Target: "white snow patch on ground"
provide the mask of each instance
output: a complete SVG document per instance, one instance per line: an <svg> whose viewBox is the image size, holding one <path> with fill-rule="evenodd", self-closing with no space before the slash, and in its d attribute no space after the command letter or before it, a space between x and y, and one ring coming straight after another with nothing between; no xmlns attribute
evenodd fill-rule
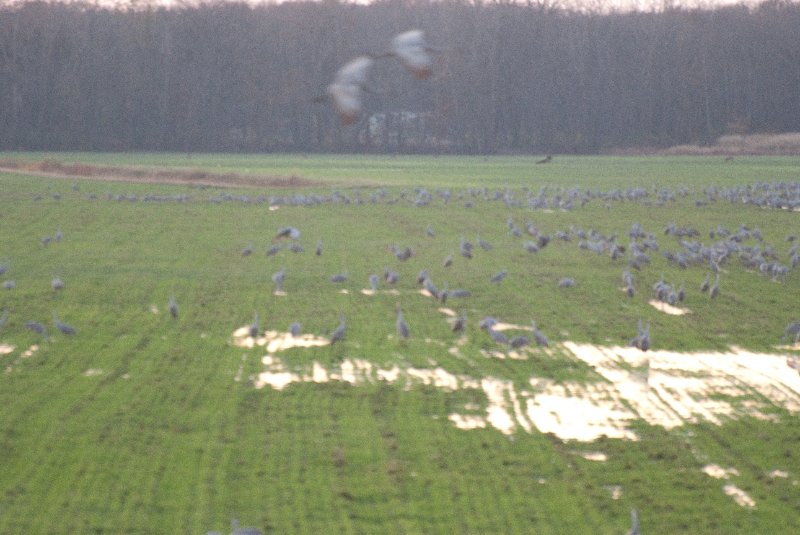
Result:
<svg viewBox="0 0 800 535"><path fill-rule="evenodd" d="M676 307L664 302L656 300L650 300L648 303L655 309L670 315L683 315L691 312L689 309L685 308Z"/></svg>
<svg viewBox="0 0 800 535"><path fill-rule="evenodd" d="M314 361L298 369L288 370L275 353L294 347L311 348L330 344L328 339L309 335L294 338L288 333L269 331L256 338L249 337L248 327L233 332L233 344L242 347L266 347L267 354L262 359L266 369L255 378L255 388L284 389L293 383L341 381L356 386L366 383L382 382L401 385L406 389L427 385L450 392L467 389L481 391L487 400L483 414L455 411L447 417L456 426L463 429L491 427L508 436L518 431L552 433L563 440L593 441L603 436L631 440L639 439L630 428L633 421L641 419L649 424L671 429L685 424L706 421L719 425L727 419L745 415L770 419L777 417L768 410L775 405L792 412L800 412L800 373L786 365L786 355L749 352L736 347L725 353L717 352L680 353L667 351L641 351L632 347L607 347L567 342L558 347L566 353L562 358L575 358L590 366L602 379L595 382L555 382L537 377L529 377L530 390L521 389L510 380L500 377L473 377L452 373L432 360L430 369L393 364L384 368L364 359L345 358L339 365L329 369ZM713 465L709 465L707 474L714 473ZM452 355L458 348L450 348Z"/></svg>
<svg viewBox="0 0 800 535"><path fill-rule="evenodd" d="M710 464L703 467L703 472L712 477L718 479L729 479L731 475L738 476L739 474L738 470L734 468L730 468L726 469L718 465L714 464Z"/></svg>
<svg viewBox="0 0 800 535"><path fill-rule="evenodd" d="M737 504L743 507L752 508L756 507L756 502L745 492L743 490L732 484L728 484L723 487L725 494L732 497Z"/></svg>

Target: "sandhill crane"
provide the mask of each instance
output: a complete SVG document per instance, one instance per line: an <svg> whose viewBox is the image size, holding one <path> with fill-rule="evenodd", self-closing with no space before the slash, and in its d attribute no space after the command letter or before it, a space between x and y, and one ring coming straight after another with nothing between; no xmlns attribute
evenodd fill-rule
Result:
<svg viewBox="0 0 800 535"><path fill-rule="evenodd" d="M507 336L501 332L495 330L491 327L486 329L488 333L494 342L501 345L509 345L509 340Z"/></svg>
<svg viewBox="0 0 800 535"><path fill-rule="evenodd" d="M433 61L430 53L438 50L431 47L426 43L424 31L416 29L403 32L395 36L391 42L391 52L385 54L394 56L400 61L402 65L412 73L416 79L420 80L429 77L432 73Z"/></svg>
<svg viewBox="0 0 800 535"><path fill-rule="evenodd" d="M511 347L517 349L524 346L528 345L530 341L527 336L521 335L517 335L512 337L509 343Z"/></svg>
<svg viewBox="0 0 800 535"><path fill-rule="evenodd" d="M536 164L544 164L549 163L552 159L552 155L548 154L546 157L540 160L536 161Z"/></svg>
<svg viewBox="0 0 800 535"><path fill-rule="evenodd" d="M333 102L336 111L344 125L350 125L356 122L362 111L362 94L365 90L368 72L374 63L374 58L367 56L358 56L345 64L338 70L332 83L327 86L326 92ZM323 100L319 97L316 101Z"/></svg>
<svg viewBox="0 0 800 535"><path fill-rule="evenodd" d="M435 299L439 299L439 292L433 282L429 278L425 278L423 282L424 287L427 292Z"/></svg>
<svg viewBox="0 0 800 535"><path fill-rule="evenodd" d="M330 277L330 281L335 283L339 283L344 282L347 280L347 273L345 272L341 272L343 273L338 273L331 276Z"/></svg>
<svg viewBox="0 0 800 535"><path fill-rule="evenodd" d="M57 329L62 333L66 335L72 335L76 334L76 329L69 325L61 322L58 317L56 312L54 310L53 314L53 318Z"/></svg>
<svg viewBox="0 0 800 535"><path fill-rule="evenodd" d="M7 321L9 314L8 309L4 310L2 316L0 316L0 329L4 327Z"/></svg>
<svg viewBox="0 0 800 535"><path fill-rule="evenodd" d="M710 276L708 273L701 283L700 288L701 292L705 292L709 290L710 284Z"/></svg>
<svg viewBox="0 0 800 535"><path fill-rule="evenodd" d="M547 338L536 326L536 322L532 320L531 324L532 328L532 334L535 340L539 346L545 347L549 347L549 342Z"/></svg>
<svg viewBox="0 0 800 535"><path fill-rule="evenodd" d="M260 320L258 312L256 312L253 322L249 325L249 333L250 337L254 338L258 336L258 333L260 329Z"/></svg>
<svg viewBox="0 0 800 535"><path fill-rule="evenodd" d="M297 322L293 322L295 323L290 324L289 329L290 334L294 337L298 337L300 335L301 331L301 324Z"/></svg>
<svg viewBox="0 0 800 535"><path fill-rule="evenodd" d="M800 342L800 321L794 321L789 323L785 329L784 336L780 339L783 341L787 341L793 337L795 343Z"/></svg>
<svg viewBox="0 0 800 535"><path fill-rule="evenodd" d="M275 238L278 239L284 238L299 239L301 232L297 229L290 226L281 227L276 234Z"/></svg>
<svg viewBox="0 0 800 535"><path fill-rule="evenodd" d="M375 274L371 274L369 277L369 282L372 292L377 292L377 291L379 280L378 276Z"/></svg>
<svg viewBox="0 0 800 535"><path fill-rule="evenodd" d="M263 535L262 531L256 528L252 527L240 527L240 523L239 520L234 518L231 522L232 535Z"/></svg>
<svg viewBox="0 0 800 535"><path fill-rule="evenodd" d="M275 291L280 293L283 289L283 283L285 279L285 268L273 274L271 278L275 286Z"/></svg>
<svg viewBox="0 0 800 535"><path fill-rule="evenodd" d="M385 267L384 272L384 280L389 284L396 284L398 281L400 276L398 272L392 271Z"/></svg>
<svg viewBox="0 0 800 535"><path fill-rule="evenodd" d="M173 319L177 319L179 310L177 302L174 296L174 295L169 297L168 306L171 315Z"/></svg>
<svg viewBox="0 0 800 535"><path fill-rule="evenodd" d="M454 332L462 332L465 330L467 319L465 315L460 315L452 320L451 329Z"/></svg>
<svg viewBox="0 0 800 535"><path fill-rule="evenodd" d="M429 274L427 269L423 269L418 273L417 278L417 283L420 284L424 284L424 281L429 278Z"/></svg>
<svg viewBox="0 0 800 535"><path fill-rule="evenodd" d="M402 310L399 303L396 308L397 309L396 330L399 337L403 339L407 339L410 334L409 326L405 320Z"/></svg>
<svg viewBox="0 0 800 535"><path fill-rule="evenodd" d="M480 320L479 324L479 328L488 330L492 328L495 324L499 323L497 319L491 316L486 316Z"/></svg>
<svg viewBox="0 0 800 535"><path fill-rule="evenodd" d="M493 283L498 283L502 281L506 278L507 274L507 270L503 270L491 276L490 281Z"/></svg>
<svg viewBox="0 0 800 535"><path fill-rule="evenodd" d="M45 337L47 337L46 329L44 325L38 322L34 321L29 321L25 323L25 327Z"/></svg>
<svg viewBox="0 0 800 535"><path fill-rule="evenodd" d="M330 343L332 345L339 341L343 340L345 334L346 328L346 322L345 317L342 313L340 316L340 323L333 332L331 336Z"/></svg>
<svg viewBox="0 0 800 535"><path fill-rule="evenodd" d="M63 280L58 277L54 277L51 282L51 285L52 289L57 291L60 290L64 289L65 285L63 281Z"/></svg>
<svg viewBox="0 0 800 535"><path fill-rule="evenodd" d="M640 535L640 530L638 516L636 509L631 509L631 527L627 533L627 535Z"/></svg>
<svg viewBox="0 0 800 535"><path fill-rule="evenodd" d="M318 242L316 246L315 253L316 256L321 256L322 254L322 240L318 241Z"/></svg>
<svg viewBox="0 0 800 535"><path fill-rule="evenodd" d="M642 320L639 320L637 329L638 331L637 336L632 339L629 343L630 346L636 347L642 351L647 351L650 347L650 326L649 321L646 327L643 326Z"/></svg>
<svg viewBox="0 0 800 535"><path fill-rule="evenodd" d="M713 284L709 289L709 297L712 299L716 298L719 294L719 274L717 274L715 280Z"/></svg>

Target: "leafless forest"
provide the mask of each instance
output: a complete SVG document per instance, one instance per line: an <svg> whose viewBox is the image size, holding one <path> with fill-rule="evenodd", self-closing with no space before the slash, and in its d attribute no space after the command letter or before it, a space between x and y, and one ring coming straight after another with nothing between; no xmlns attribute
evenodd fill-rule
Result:
<svg viewBox="0 0 800 535"><path fill-rule="evenodd" d="M606 13L578 12L538 4L486 3L461 0L387 0L361 6L333 1L254 6L231 3L209 3L195 7L109 10L88 4L30 3L0 7L0 149L224 151L301 151L595 153L615 148L703 143L725 134L800 131L800 4L771 1L752 8L741 6L706 9L671 8L650 12ZM352 126L342 126L329 105L313 103L345 61L359 54L383 52L392 35L411 28L422 28L431 44L441 48L432 78L417 81L394 62L378 62L370 75L370 88L360 120Z"/></svg>

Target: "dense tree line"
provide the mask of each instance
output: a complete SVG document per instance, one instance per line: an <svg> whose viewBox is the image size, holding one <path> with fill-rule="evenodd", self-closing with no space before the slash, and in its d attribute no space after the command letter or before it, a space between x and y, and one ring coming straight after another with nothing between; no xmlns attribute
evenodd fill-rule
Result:
<svg viewBox="0 0 800 535"><path fill-rule="evenodd" d="M613 147L704 142L731 131L799 131L800 123L800 4L773 1L754 7L737 6L708 9L665 8L657 11L601 13L553 8L550 3L484 3L465 0L389 0L360 5L330 1L251 6L232 3L208 3L190 7L107 9L87 4L29 2L0 8L0 149L243 151L322 151L597 152ZM384 51L392 34L411 28L424 28L431 43L447 49L438 56L434 77L417 82L393 61L379 61L371 75L373 93L366 96L364 117L354 126L342 127L329 106L312 104L342 63L359 53Z"/></svg>

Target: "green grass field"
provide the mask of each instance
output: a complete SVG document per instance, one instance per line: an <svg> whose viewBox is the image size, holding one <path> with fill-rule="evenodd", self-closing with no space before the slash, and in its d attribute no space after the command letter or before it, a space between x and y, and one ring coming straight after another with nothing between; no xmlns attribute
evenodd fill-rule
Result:
<svg viewBox="0 0 800 535"><path fill-rule="evenodd" d="M591 442L566 441L551 433L457 428L448 418L468 405L479 415L491 404L482 390L374 380L362 384L297 382L282 389L256 388L266 348L239 348L231 334L260 314L263 330L286 331L291 322L301 322L303 332L326 338L344 315L348 324L344 342L331 346L289 349L275 354L283 369L301 376L315 362L332 374L345 362L365 360L382 369L443 369L454 375L507 380L517 393L532 389L531 377L556 385L609 383L596 370L564 349L564 342L624 347L635 334L638 320L649 321L654 351L727 351L730 346L793 358L798 352L776 347L787 323L800 318L800 277L796 268L779 281L742 265L734 254L722 267L719 298L711 299L697 288L709 271L706 264L679 269L661 253L681 250L680 238L663 233L668 224L698 229L697 241L710 245L709 230L759 228L764 240L746 239L741 245L773 249L779 264L789 265L790 235L800 237L800 213L718 200L697 207L704 190L799 182L800 157L685 158L557 157L542 166L529 157L416 157L5 153L1 159L72 162L123 167L194 170L255 176L298 176L314 181L311 188L223 188L0 174L0 261L17 287L0 291L0 310L9 314L0 332L0 368L0 533L227 533L232 517L269 533L626 533L632 508L638 509L643 533L794 533L800 531L800 391L788 391L785 404L753 390L735 406L758 401L769 418L737 413L716 425L702 418L668 430L639 418L629 424L639 441L604 438ZM523 250L528 220L545 236L582 228L629 245L628 232L636 221L658 241L659 249L635 276L637 295L629 300L619 288L628 256L615 260L555 238L535 255ZM476 326L487 314L526 327L533 318L550 339L552 352L529 348L521 359L491 357L492 350L508 354ZM424 268L439 287L470 289L472 297L448 300L446 306L469 317L466 339L458 343L437 303L419 294L416 274ZM670 284L685 283L687 315L671 316L651 307L652 285L662 278ZM529 208L527 198L544 188L549 201L577 187L592 198L570 210ZM387 267L401 273L394 293L362 294L370 275ZM304 252L264 253L284 226L299 228ZM648 197L638 200L602 199L594 193L642 187ZM406 342L396 339L395 306L401 304L412 334ZM728 482L747 492L756 507L740 506L722 490ZM719 480L702 473L708 463L737 469L738 474ZM312 206L293 206L279 201L295 194L322 199ZM286 268L285 296L273 295L272 274ZM53 312L79 332L69 337L55 330ZM471 261L458 254L461 237L476 244ZM24 327L32 319L47 326L48 339ZM389 248L393 244L415 252L401 263ZM181 306L177 321L166 310L171 294ZM188 200L145 201L147 196L189 195ZM606 454L605 463L583 458L592 451ZM509 274L499 285L488 280L501 269ZM509 233L508 218L523 230L520 238ZM337 285L327 279L345 271L349 280ZM559 288L561 277L575 278L575 288ZM660 190L675 194L675 200L657 202ZM421 187L433 197L415 206ZM65 282L63 291L50 289L54 276ZM477 246L478 236L494 245L488 252ZM722 392L715 398L726 402L738 395ZM64 239L43 245L59 229ZM521 204L493 200L496 192ZM447 188L453 196L446 204L439 193ZM324 254L313 254L319 240ZM253 255L240 254L251 243Z"/></svg>

